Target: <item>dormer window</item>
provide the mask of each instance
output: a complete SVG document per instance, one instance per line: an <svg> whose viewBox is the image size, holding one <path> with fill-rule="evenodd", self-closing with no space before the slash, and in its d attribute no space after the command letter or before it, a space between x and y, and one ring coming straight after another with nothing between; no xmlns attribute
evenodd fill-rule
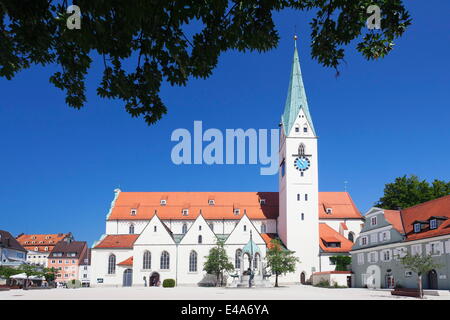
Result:
<svg viewBox="0 0 450 320"><path fill-rule="evenodd" d="M414 232L417 233L421 231L421 224L419 223L415 223L414 226Z"/></svg>
<svg viewBox="0 0 450 320"><path fill-rule="evenodd" d="M332 214L333 211L332 208L326 208L326 213L328 214Z"/></svg>
<svg viewBox="0 0 450 320"><path fill-rule="evenodd" d="M436 219L432 219L431 221L430 219L430 229L436 229L438 225L437 222L437 221Z"/></svg>
<svg viewBox="0 0 450 320"><path fill-rule="evenodd" d="M265 205L266 203L266 199L260 199L259 201L261 205Z"/></svg>
<svg viewBox="0 0 450 320"><path fill-rule="evenodd" d="M135 209L131 209L130 213L132 217L133 216L136 216L137 212L137 210Z"/></svg>
<svg viewBox="0 0 450 320"><path fill-rule="evenodd" d="M234 215L239 215L240 213L240 209L234 209Z"/></svg>
<svg viewBox="0 0 450 320"><path fill-rule="evenodd" d="M377 225L377 217L375 216L376 217L372 217L371 220L371 225L373 226Z"/></svg>
<svg viewBox="0 0 450 320"><path fill-rule="evenodd" d="M188 216L189 212L189 210L187 209L183 209L182 212L183 216Z"/></svg>
<svg viewBox="0 0 450 320"><path fill-rule="evenodd" d="M209 201L208 199L208 205L212 206L215 205L215 200L214 199L210 199Z"/></svg>
<svg viewBox="0 0 450 320"><path fill-rule="evenodd" d="M160 200L160 205L163 206L165 206L167 204L167 200L163 199Z"/></svg>
<svg viewBox="0 0 450 320"><path fill-rule="evenodd" d="M300 130L299 127L295 127L295 131L297 134Z"/></svg>
<svg viewBox="0 0 450 320"><path fill-rule="evenodd" d="M303 132L306 133L308 132L308 128L306 127L307 126L303 127Z"/></svg>

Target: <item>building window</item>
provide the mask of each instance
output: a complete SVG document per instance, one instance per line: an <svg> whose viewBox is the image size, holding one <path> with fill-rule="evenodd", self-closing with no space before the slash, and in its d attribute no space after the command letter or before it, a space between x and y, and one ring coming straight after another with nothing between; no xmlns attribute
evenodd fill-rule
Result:
<svg viewBox="0 0 450 320"><path fill-rule="evenodd" d="M377 233L374 233L370 235L370 242L373 243L377 243L378 237Z"/></svg>
<svg viewBox="0 0 450 320"><path fill-rule="evenodd" d="M198 230L201 231L202 230L202 226L200 224Z"/></svg>
<svg viewBox="0 0 450 320"><path fill-rule="evenodd" d="M182 228L182 233L185 234L187 233L187 224L185 223L183 223Z"/></svg>
<svg viewBox="0 0 450 320"><path fill-rule="evenodd" d="M214 222L213 224L212 222L208 224L211 230L214 232Z"/></svg>
<svg viewBox="0 0 450 320"><path fill-rule="evenodd" d="M211 200L208 200L208 204L212 206L213 205L215 205L215 201L213 199L209 199Z"/></svg>
<svg viewBox="0 0 450 320"><path fill-rule="evenodd" d="M157 232L157 226L155 224L154 228L154 232Z"/></svg>
<svg viewBox="0 0 450 320"><path fill-rule="evenodd" d="M242 251L241 249L237 249L235 253L235 268L238 269L239 269L241 265L241 261Z"/></svg>
<svg viewBox="0 0 450 320"><path fill-rule="evenodd" d="M416 244L418 245L412 245L411 248L411 253L413 256L416 255L421 255L421 253L422 249L420 244Z"/></svg>
<svg viewBox="0 0 450 320"><path fill-rule="evenodd" d="M367 242L368 238L366 237L362 237L361 240L361 244L363 245L367 245Z"/></svg>
<svg viewBox="0 0 450 320"><path fill-rule="evenodd" d="M421 231L421 224L419 223L415 223L414 226L414 232L417 233Z"/></svg>
<svg viewBox="0 0 450 320"><path fill-rule="evenodd" d="M170 257L168 252L167 251L163 251L161 254L160 265L160 269L167 270L170 268Z"/></svg>
<svg viewBox="0 0 450 320"><path fill-rule="evenodd" d="M116 264L116 256L113 254L111 254L108 259L108 274L115 274Z"/></svg>
<svg viewBox="0 0 450 320"><path fill-rule="evenodd" d="M430 219L430 229L436 229L437 227L437 221L436 219L432 219L431 221Z"/></svg>
<svg viewBox="0 0 450 320"><path fill-rule="evenodd" d="M357 255L357 261L359 265L365 264L364 263L364 255L365 254L361 253Z"/></svg>
<svg viewBox="0 0 450 320"><path fill-rule="evenodd" d="M129 234L134 234L134 224L130 224L129 229Z"/></svg>
<svg viewBox="0 0 450 320"><path fill-rule="evenodd" d="M191 251L189 258L189 272L197 272L197 253L195 251Z"/></svg>
<svg viewBox="0 0 450 320"><path fill-rule="evenodd" d="M47 251L50 249L47 247L45 247L44 250Z"/></svg>
<svg viewBox="0 0 450 320"><path fill-rule="evenodd" d="M348 240L351 240L349 241L354 242L354 233L353 232L349 232L348 236Z"/></svg>
<svg viewBox="0 0 450 320"><path fill-rule="evenodd" d="M151 253L149 251L145 251L143 257L143 269L151 269Z"/></svg>
<svg viewBox="0 0 450 320"><path fill-rule="evenodd" d="M333 212L332 208L326 208L326 213L328 214L332 214L332 210Z"/></svg>
<svg viewBox="0 0 450 320"><path fill-rule="evenodd" d="M375 216L376 217L372 217L371 220L371 225L374 226L377 224L377 217Z"/></svg>
<svg viewBox="0 0 450 320"><path fill-rule="evenodd" d="M383 252L383 260L386 261L390 261L390 251L387 250Z"/></svg>
<svg viewBox="0 0 450 320"><path fill-rule="evenodd" d="M245 224L243 227L243 228L244 233L247 229Z"/></svg>
<svg viewBox="0 0 450 320"><path fill-rule="evenodd" d="M199 235L198 238L198 244L202 244L202 235Z"/></svg>
<svg viewBox="0 0 450 320"><path fill-rule="evenodd" d="M405 277L411 277L412 275L412 271L405 271Z"/></svg>
<svg viewBox="0 0 450 320"><path fill-rule="evenodd" d="M300 194L297 194L297 201L300 201Z"/></svg>
<svg viewBox="0 0 450 320"><path fill-rule="evenodd" d="M265 205L266 203L266 199L260 199L259 201L261 205Z"/></svg>
<svg viewBox="0 0 450 320"><path fill-rule="evenodd" d="M131 209L131 216L136 216L137 210L135 209Z"/></svg>
<svg viewBox="0 0 450 320"><path fill-rule="evenodd" d="M304 218L304 213L301 213L301 219L303 222Z"/></svg>
<svg viewBox="0 0 450 320"><path fill-rule="evenodd" d="M305 201L308 201L308 194L306 194L304 195Z"/></svg>
<svg viewBox="0 0 450 320"><path fill-rule="evenodd" d="M261 225L261 233L266 233L266 225L267 224L263 223Z"/></svg>
<svg viewBox="0 0 450 320"><path fill-rule="evenodd" d="M305 155L305 145L302 143L301 143L298 148L298 155L301 156Z"/></svg>
<svg viewBox="0 0 450 320"><path fill-rule="evenodd" d="M307 126L303 127L303 132L306 133L308 132L308 128L306 127Z"/></svg>
<svg viewBox="0 0 450 320"><path fill-rule="evenodd" d="M295 132L298 133L299 131L299 127L295 127Z"/></svg>

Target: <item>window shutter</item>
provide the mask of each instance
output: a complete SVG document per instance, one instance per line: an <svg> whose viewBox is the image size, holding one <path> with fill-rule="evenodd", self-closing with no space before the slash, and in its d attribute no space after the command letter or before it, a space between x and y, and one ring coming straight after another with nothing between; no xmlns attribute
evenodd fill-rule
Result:
<svg viewBox="0 0 450 320"><path fill-rule="evenodd" d="M445 252L450 254L450 240L447 240L445 243Z"/></svg>
<svg viewBox="0 0 450 320"><path fill-rule="evenodd" d="M425 247L426 253L428 256L431 252L431 244L426 244Z"/></svg>
<svg viewBox="0 0 450 320"><path fill-rule="evenodd" d="M442 241L439 241L437 244L437 249L439 253L439 255L440 255L444 254L444 250Z"/></svg>
<svg viewBox="0 0 450 320"><path fill-rule="evenodd" d="M374 260L375 264L378 260L378 252L375 252L374 257L375 258Z"/></svg>
<svg viewBox="0 0 450 320"><path fill-rule="evenodd" d="M389 240L390 240L390 233L388 230L386 233L386 239Z"/></svg>

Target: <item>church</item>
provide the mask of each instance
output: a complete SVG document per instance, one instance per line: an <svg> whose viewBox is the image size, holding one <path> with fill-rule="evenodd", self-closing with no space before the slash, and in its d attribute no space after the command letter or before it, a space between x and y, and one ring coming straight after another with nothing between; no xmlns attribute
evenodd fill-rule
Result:
<svg viewBox="0 0 450 320"><path fill-rule="evenodd" d="M359 234L364 219L347 192L318 192L318 139L309 110L300 67L298 52L295 46L287 98L280 126L279 167L279 192L123 192L117 188L106 219L106 232L92 247L91 286L157 286L165 279L174 279L177 285L197 285L205 276L203 266L210 249L216 245L217 238L223 240L230 261L234 264L236 277L241 277L250 265L254 271L255 279L263 277L266 271L265 255L271 239L279 239L285 248L294 251L299 260L295 272L280 277L280 283L309 283L313 273L335 270L329 257L339 255L349 255L354 240Z"/></svg>

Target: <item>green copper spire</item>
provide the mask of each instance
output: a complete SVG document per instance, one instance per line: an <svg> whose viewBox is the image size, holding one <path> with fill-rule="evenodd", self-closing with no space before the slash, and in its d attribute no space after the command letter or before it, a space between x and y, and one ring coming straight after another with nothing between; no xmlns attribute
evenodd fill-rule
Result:
<svg viewBox="0 0 450 320"><path fill-rule="evenodd" d="M297 36L295 36L294 53L293 62L287 98L285 106L284 113L282 119L284 130L285 135L289 135L292 128L299 113L300 109L303 109L305 116L314 135L316 135L311 116L309 110L305 91L302 78L300 66L298 53L296 44Z"/></svg>

